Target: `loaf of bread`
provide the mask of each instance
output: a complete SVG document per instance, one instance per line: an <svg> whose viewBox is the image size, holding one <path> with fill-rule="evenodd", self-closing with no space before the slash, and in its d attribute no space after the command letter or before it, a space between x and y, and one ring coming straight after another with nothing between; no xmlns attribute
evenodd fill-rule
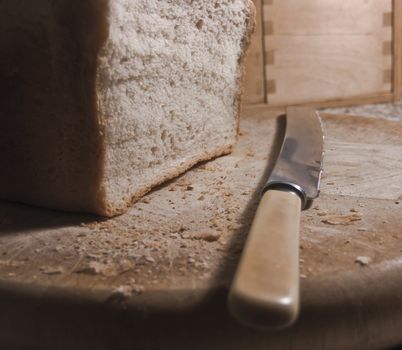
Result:
<svg viewBox="0 0 402 350"><path fill-rule="evenodd" d="M254 9L250 0L9 0L0 2L0 161L0 198L57 209L88 212L110 217L124 212L129 205L155 186L183 172L198 162L230 152L237 136L242 61L254 23Z"/></svg>

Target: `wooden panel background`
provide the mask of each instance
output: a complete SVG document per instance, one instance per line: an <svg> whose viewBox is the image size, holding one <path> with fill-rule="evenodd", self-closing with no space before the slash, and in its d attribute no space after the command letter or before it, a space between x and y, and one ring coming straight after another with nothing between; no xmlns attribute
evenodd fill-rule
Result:
<svg viewBox="0 0 402 350"><path fill-rule="evenodd" d="M246 73L244 102L248 104L265 103L274 107L280 107L291 104L307 104L319 106L330 106L399 100L401 95L402 67L402 0L355 0L351 2L345 2L341 0L254 0L257 10L257 27L246 62Z"/></svg>
<svg viewBox="0 0 402 350"><path fill-rule="evenodd" d="M374 95L391 91L392 51L392 4L390 0L356 0L349 2L337 0L283 0L264 5L264 36L266 52L265 58L267 86L267 101L271 104L299 103L365 95Z"/></svg>

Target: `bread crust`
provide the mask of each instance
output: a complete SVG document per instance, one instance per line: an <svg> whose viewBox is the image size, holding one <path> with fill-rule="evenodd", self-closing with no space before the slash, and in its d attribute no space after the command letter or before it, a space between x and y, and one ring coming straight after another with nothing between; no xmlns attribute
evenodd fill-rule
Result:
<svg viewBox="0 0 402 350"><path fill-rule="evenodd" d="M94 78L97 67L98 51L107 38L107 25L104 21L108 0L64 1L43 0L37 1L14 0L0 2L1 19L0 24L0 94L3 100L0 106L0 165L0 198L60 210L97 212L99 204L102 162L103 156L100 151L102 144L98 124Z"/></svg>

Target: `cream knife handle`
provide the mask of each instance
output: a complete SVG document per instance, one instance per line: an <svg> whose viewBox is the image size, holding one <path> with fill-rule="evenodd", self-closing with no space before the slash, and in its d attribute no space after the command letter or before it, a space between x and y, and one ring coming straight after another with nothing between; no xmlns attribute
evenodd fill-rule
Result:
<svg viewBox="0 0 402 350"><path fill-rule="evenodd" d="M229 294L229 308L233 316L243 323L260 328L284 328L294 322L298 314L299 306L299 230L301 207L301 198L295 193L288 190L275 190L266 191L260 202Z"/></svg>

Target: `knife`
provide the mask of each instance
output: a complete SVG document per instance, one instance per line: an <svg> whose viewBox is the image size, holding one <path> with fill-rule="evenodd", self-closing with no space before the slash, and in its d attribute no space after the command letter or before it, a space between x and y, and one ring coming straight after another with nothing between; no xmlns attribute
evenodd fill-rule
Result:
<svg viewBox="0 0 402 350"><path fill-rule="evenodd" d="M229 294L228 305L231 314L244 324L264 329L289 327L296 319L299 311L299 228L301 211L307 208L313 198L318 198L324 151L324 139L321 119L314 109L303 107L288 107L286 115L286 131L281 150L273 170L266 184L241 257Z"/></svg>

